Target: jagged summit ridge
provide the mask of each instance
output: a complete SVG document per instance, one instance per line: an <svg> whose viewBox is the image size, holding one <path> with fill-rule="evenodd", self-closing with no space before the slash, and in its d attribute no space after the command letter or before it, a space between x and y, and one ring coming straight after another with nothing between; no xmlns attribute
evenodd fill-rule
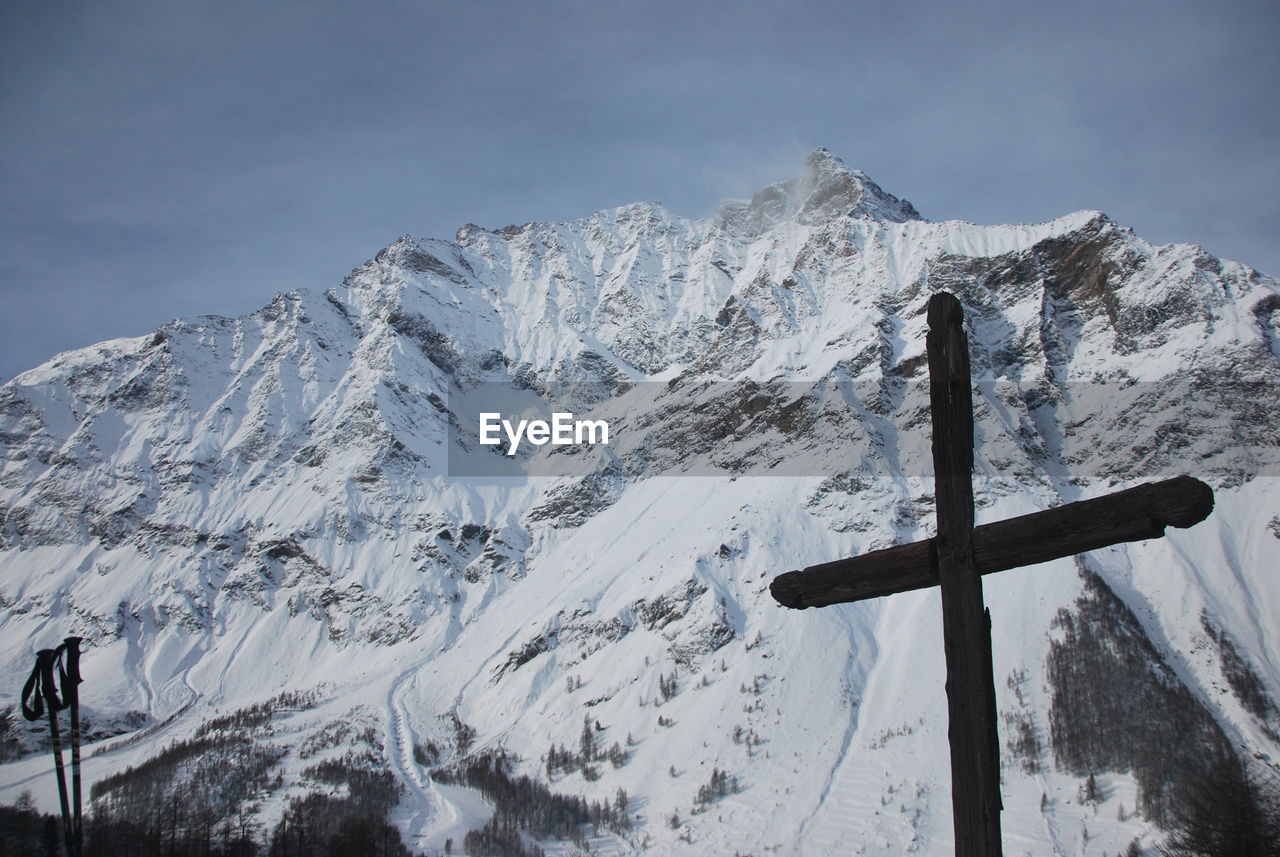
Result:
<svg viewBox="0 0 1280 857"><path fill-rule="evenodd" d="M749 235L757 235L788 220L807 225L818 225L837 217L857 217L899 223L922 218L911 203L889 194L860 170L850 169L841 159L820 147L806 158L802 172L798 177L770 185L756 193L749 202L736 202L723 204L717 216L720 221L737 227Z"/></svg>
<svg viewBox="0 0 1280 857"><path fill-rule="evenodd" d="M862 171L848 168L843 161L823 147L807 156L805 170L797 184L796 197L803 200L799 207L798 216L801 222L819 222L832 216L868 217L894 222L923 219L912 204L885 191Z"/></svg>
<svg viewBox="0 0 1280 857"><path fill-rule="evenodd" d="M806 225L819 225L838 217L865 218L897 223L924 219L910 202L887 192L861 170L852 169L824 147L808 154L797 177L771 184L755 193L750 200L725 201L712 220L720 226L736 229L738 239L755 237L788 221ZM630 204L600 211L583 221L596 224L647 223L650 227L669 228L685 219L666 210L659 202ZM473 242L477 234L485 232L511 238L550 224L507 225L491 231L470 223L458 229L456 240L461 243Z"/></svg>

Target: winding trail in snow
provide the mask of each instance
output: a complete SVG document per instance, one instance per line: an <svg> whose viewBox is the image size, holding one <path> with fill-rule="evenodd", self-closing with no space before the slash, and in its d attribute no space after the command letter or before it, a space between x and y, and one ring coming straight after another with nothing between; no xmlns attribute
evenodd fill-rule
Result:
<svg viewBox="0 0 1280 857"><path fill-rule="evenodd" d="M413 755L416 737L409 725L407 711L402 697L406 687L417 674L423 663L416 663L398 674L391 683L387 695L389 760L395 769L401 782L407 786L413 806L408 809L408 817L405 826L412 848L420 848L432 818L448 812L428 778L424 778Z"/></svg>
<svg viewBox="0 0 1280 857"><path fill-rule="evenodd" d="M843 793L844 789L837 789L838 781L849 778L849 772L845 771L845 766L858 733L860 722L861 707L857 706L851 711L841 741L838 755L825 774L825 780L819 799L797 828L795 840L803 848L815 835L815 822L821 824L820 818L830 803L838 797L837 792Z"/></svg>
<svg viewBox="0 0 1280 857"><path fill-rule="evenodd" d="M414 757L417 736L411 726L405 697L414 680L430 659L426 658L413 664L396 675L389 686L387 697L389 762L409 791L408 800L401 803L400 827L406 834L410 849L430 855L443 853L444 841L453 839L455 853L460 853L462 840L468 831L483 826L492 815L493 810L477 792L465 787L439 784L426 775Z"/></svg>
<svg viewBox="0 0 1280 857"><path fill-rule="evenodd" d="M1062 837L1060 829L1060 821L1055 813L1046 813L1042 811L1041 814L1047 839L1053 850L1052 854L1056 857L1064 857L1069 854L1069 847ZM1051 790L1049 781L1042 770L1036 778L1040 785L1042 795L1047 795Z"/></svg>

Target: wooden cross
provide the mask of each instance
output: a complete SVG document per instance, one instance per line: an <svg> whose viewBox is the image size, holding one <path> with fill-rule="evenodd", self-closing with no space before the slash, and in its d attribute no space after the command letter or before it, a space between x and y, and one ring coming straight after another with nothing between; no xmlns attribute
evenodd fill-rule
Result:
<svg viewBox="0 0 1280 857"><path fill-rule="evenodd" d="M1043 562L1115 544L1164 536L1165 526L1186 528L1205 519L1213 509L1213 491L1198 479L1182 476L974 528L973 481L973 420L967 340L963 330L963 311L956 297L940 291L929 300L927 345L933 434L937 529L936 537L776 576L770 587L776 601L796 609L849 602L932 586L941 586L956 857L1000 857L1000 772L989 614L983 606L981 575Z"/></svg>

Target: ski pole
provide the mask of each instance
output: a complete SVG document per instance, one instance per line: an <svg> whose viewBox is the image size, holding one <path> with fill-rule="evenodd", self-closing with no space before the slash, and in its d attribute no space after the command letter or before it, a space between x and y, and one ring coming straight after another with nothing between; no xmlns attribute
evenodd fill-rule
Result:
<svg viewBox="0 0 1280 857"><path fill-rule="evenodd" d="M37 721L47 706L63 823L64 853L71 857L71 825L67 790L57 717L57 711L63 706L58 697L53 672L57 651L53 649L42 649L37 652L35 667L23 690L22 707L24 717L30 721ZM27 704L30 697L32 704Z"/></svg>
<svg viewBox="0 0 1280 857"><path fill-rule="evenodd" d="M73 838L72 845L73 857L81 857L83 846L83 829L81 775L81 740L78 691L78 685L82 682L79 667L81 637L69 636L58 650L65 653L65 660L60 667L63 704L70 707L73 822Z"/></svg>

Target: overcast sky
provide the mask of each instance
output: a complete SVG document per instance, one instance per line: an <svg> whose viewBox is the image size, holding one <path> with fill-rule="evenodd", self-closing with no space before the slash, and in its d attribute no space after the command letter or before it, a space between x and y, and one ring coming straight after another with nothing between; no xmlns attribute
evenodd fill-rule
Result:
<svg viewBox="0 0 1280 857"><path fill-rule="evenodd" d="M720 201L797 174L806 153L823 145L931 218L993 223L1040 221L1083 208L1101 209L1153 242L1189 241L1280 276L1280 4L1265 2L828 2L560 2L552 0L389 3L4 0L0 19L0 380L38 364L59 351L114 337L140 335L179 315L246 313L290 288L326 288L401 234L451 238L458 227L568 219L632 201L657 200L679 215L706 216Z"/></svg>

